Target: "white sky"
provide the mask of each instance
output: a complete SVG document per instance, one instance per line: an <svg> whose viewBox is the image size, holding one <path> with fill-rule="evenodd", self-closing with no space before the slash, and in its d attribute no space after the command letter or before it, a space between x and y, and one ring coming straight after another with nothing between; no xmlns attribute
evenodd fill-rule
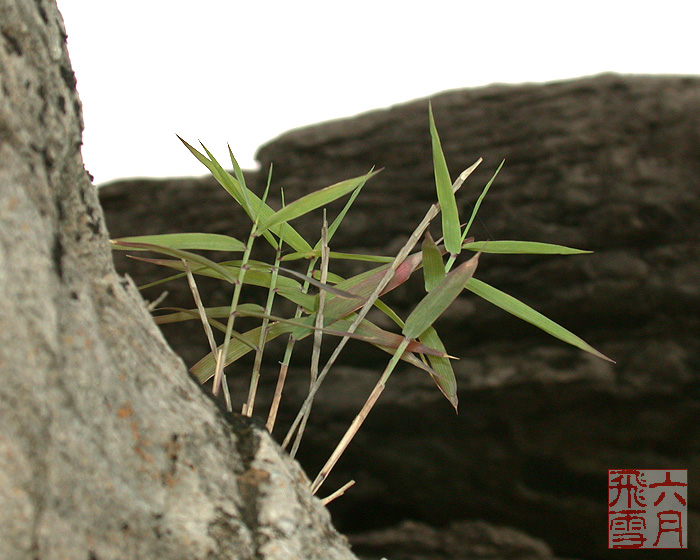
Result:
<svg viewBox="0 0 700 560"><path fill-rule="evenodd" d="M97 184L119 177L200 175L207 172L176 139L176 133L192 143L200 140L224 159L228 142L243 168L253 168L256 148L289 129L387 106L449 89L478 86L496 82L548 81L603 72L700 74L698 30L700 4L693 0L568 2L564 0L468 1L431 0L427 2L364 0L342 3L330 1L122 0L115 2L57 0L68 32L68 45L83 105L85 122L83 156Z"/></svg>

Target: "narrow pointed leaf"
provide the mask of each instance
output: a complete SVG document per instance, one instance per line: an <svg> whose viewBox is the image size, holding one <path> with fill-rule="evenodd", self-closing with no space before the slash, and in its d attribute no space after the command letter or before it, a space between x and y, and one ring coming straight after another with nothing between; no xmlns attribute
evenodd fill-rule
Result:
<svg viewBox="0 0 700 560"><path fill-rule="evenodd" d="M311 313L315 312L318 305L318 297L314 295L305 293L298 289L293 289L281 288L277 287L276 292L281 296L304 309L306 312Z"/></svg>
<svg viewBox="0 0 700 560"><path fill-rule="evenodd" d="M413 339L418 337L431 326L434 322L449 306L463 290L469 279L473 276L478 264L479 253L456 268L447 275L444 280L422 299L406 320L403 331L404 337Z"/></svg>
<svg viewBox="0 0 700 560"><path fill-rule="evenodd" d="M411 345L410 342L400 359L411 364L428 373L432 376L437 375L433 370L410 351ZM364 332L371 336L371 333L380 328L365 319L359 324L357 332ZM348 330L353 321L354 315L343 319L337 324L337 328ZM396 354L396 347L388 347L377 345L378 348L391 355ZM400 337L400 342L404 342L404 337Z"/></svg>
<svg viewBox="0 0 700 560"><path fill-rule="evenodd" d="M214 157L208 158L178 136L181 141L200 162L208 168L219 184L238 202L252 220L262 201L257 195L248 189L244 193L239 182L218 163ZM274 233L285 240L294 250L301 252L311 251L311 247L290 224L283 224L279 227L269 228ZM275 213L266 203L260 210L260 218L263 222ZM250 201L251 209L246 201ZM205 151L210 152L204 147Z"/></svg>
<svg viewBox="0 0 700 560"><path fill-rule="evenodd" d="M429 292L445 278L445 270L442 255L429 232L426 230L425 238L422 247L424 281L426 292Z"/></svg>
<svg viewBox="0 0 700 560"><path fill-rule="evenodd" d="M249 209L247 208L241 187L237 180L225 171L215 160L211 160L192 146L178 135L177 137L194 156L207 168L226 191L248 212Z"/></svg>
<svg viewBox="0 0 700 560"><path fill-rule="evenodd" d="M311 312L315 310L316 296L304 293L301 289L301 285L293 279L278 276L276 283L275 290L285 298ZM271 274L251 268L246 271L243 284L269 288L271 283ZM229 276L237 279L239 268L223 263L219 263L228 270L228 277L206 267L202 267L192 268L192 273L209 277L230 281ZM157 259L130 256L134 259L182 271L184 267L181 260ZM183 277L182 273L139 287L140 290ZM254 261L249 261L250 265ZM229 310L230 306L225 307Z"/></svg>
<svg viewBox="0 0 700 560"><path fill-rule="evenodd" d="M328 228L327 237L329 244L335 233L341 224L355 200L363 188L367 181L362 181L355 189L352 193L349 199L339 214ZM321 240L320 239L315 248L319 248ZM371 168L370 173L375 169Z"/></svg>
<svg viewBox="0 0 700 560"><path fill-rule="evenodd" d="M614 363L611 359L601 353L577 336L515 298L473 277L467 284L466 288L484 299L517 317L541 329L556 338L605 360Z"/></svg>
<svg viewBox="0 0 700 560"><path fill-rule="evenodd" d="M261 233L280 224L284 224L291 220L329 203L356 189L359 185L378 173L378 171L358 177L340 182L320 190L311 193L285 206L264 221L258 232Z"/></svg>
<svg viewBox="0 0 700 560"><path fill-rule="evenodd" d="M438 356L428 356L428 360L435 373L432 377L438 387L456 410L458 410L458 402L456 378L450 360L446 358ZM430 327L420 335L421 342L440 351L446 352L444 345L433 327Z"/></svg>
<svg viewBox="0 0 700 560"><path fill-rule="evenodd" d="M200 316L197 309L187 309L172 307L158 308L158 311L165 311L170 310L175 312L173 313L158 315L153 317L155 323L160 325L174 323L189 320L199 320ZM225 325L214 319L213 317L227 317L230 310L230 306L217 308L209 308L205 310L209 324L220 331L225 333L227 329ZM235 339L240 341L250 347L251 350L257 351L258 347L245 339L237 331L232 331L231 335Z"/></svg>
<svg viewBox="0 0 700 560"><path fill-rule="evenodd" d="M242 173L239 168L234 172L238 178L235 179L220 165L212 153L200 142L210 161L217 171L218 175L222 177L225 181L230 182L237 186L235 199L240 205L251 219L255 222L259 213L267 211L268 214L274 212L261 199L246 187ZM266 232L264 235L267 240L275 250L278 244L270 232ZM279 235L279 231L272 232ZM237 162L233 167L238 167ZM231 161L236 161L233 157Z"/></svg>
<svg viewBox="0 0 700 560"><path fill-rule="evenodd" d="M231 150L230 146L227 146L230 158L234 171L235 176L241 188L244 197L246 201L246 205L250 208L250 197L248 196L249 190L246 185L244 175L238 163ZM214 157L209 154L212 161ZM268 181L268 187L269 185L269 179Z"/></svg>
<svg viewBox="0 0 700 560"><path fill-rule="evenodd" d="M143 291L156 286L164 284L171 281L186 277L185 273L172 275L137 287L139 291ZM137 260L142 260L145 262L151 262L151 259L143 259L131 255L127 255L127 257Z"/></svg>
<svg viewBox="0 0 700 560"><path fill-rule="evenodd" d="M287 324L304 329L310 329L331 335L341 337L345 336L393 351L403 342L404 337L385 330L367 321L363 321L353 334L345 330L339 330L339 326L346 321L333 323L336 328L318 327L303 320L282 318L266 314L264 310L250 309L237 309L236 314L243 316L262 318ZM407 351L444 358L450 358L444 348L437 350L417 341L413 340L407 345ZM348 327L350 322L346 320Z"/></svg>
<svg viewBox="0 0 700 560"><path fill-rule="evenodd" d="M160 312L171 311L171 313L166 313L159 315L154 315L153 317L155 324L168 324L186 321L195 319L199 319L199 314L197 309L189 309L174 307L160 307L154 311ZM212 325L217 322L217 328L222 327L225 332L225 325L213 320L215 318L220 318L228 316L229 307L219 307L215 308L205 308L206 315Z"/></svg>
<svg viewBox="0 0 700 560"><path fill-rule="evenodd" d="M364 301L372 294L383 278L389 265L385 265L361 274L336 284L336 288L353 293L361 297L361 301L344 298L331 297L327 299L325 313L327 317L341 318L362 307ZM396 270L394 275L380 295L384 295L405 282L422 263L422 253L415 253L405 259Z"/></svg>
<svg viewBox="0 0 700 560"><path fill-rule="evenodd" d="M215 264L224 269L223 273L217 269L213 269L196 261L192 261L186 259L191 266L193 274L206 276L229 281L233 277L236 281L241 267L229 261ZM253 261L248 261L248 267L244 279L244 284L259 286L269 288L271 282L270 265ZM184 270L184 266L180 260L145 258L136 256L132 256L133 259L142 261L178 270ZM301 291L301 285L296 281L290 278L284 277L278 277L276 288L282 288ZM239 265L241 261L234 261Z"/></svg>
<svg viewBox="0 0 700 560"><path fill-rule="evenodd" d="M185 260L189 262L193 262L211 269L219 274L230 282L234 282L235 278L230 273L227 269L215 262L200 255L179 249L144 243L137 243L114 240L110 242L115 245L141 250L148 250Z"/></svg>
<svg viewBox="0 0 700 560"><path fill-rule="evenodd" d="M245 344L238 340L231 340L226 356L224 358L224 364L227 365L236 361L251 351L251 346L255 348L260 336L261 326L242 334L246 341ZM204 383L214 375L216 364L216 358L211 352L189 369L200 383ZM269 327L265 336L265 341L268 342L276 338L281 335L292 331L294 328L288 325L276 324Z"/></svg>
<svg viewBox="0 0 700 560"><path fill-rule="evenodd" d="M173 307L159 307L156 311L162 312L165 311L175 311L172 313L163 314L154 316L154 321L158 324L165 324L185 321L193 318L200 319L198 309L188 309ZM205 308L205 313L208 318L225 318L229 316L230 312L230 306L222 306L218 307ZM254 304L240 304L237 308L237 312L259 313L265 311L260 305ZM224 329L225 332L225 325L223 325Z"/></svg>
<svg viewBox="0 0 700 560"><path fill-rule="evenodd" d="M365 254L360 254L346 253L330 251L328 256L332 259L385 263L389 263L393 262L394 258L385 256ZM281 258L282 261L291 261L305 259L320 258L320 249L315 249L306 253L297 252L288 254Z"/></svg>
<svg viewBox="0 0 700 560"><path fill-rule="evenodd" d="M433 161L437 195L441 210L442 220L442 230L446 248L451 255L458 255L461 250L461 237L460 224L457 205L446 161L442 149L438 133L435 124L431 105L429 105L430 132L432 141Z"/></svg>
<svg viewBox="0 0 700 560"><path fill-rule="evenodd" d="M255 346L260 336L261 326L240 335L245 338L245 344L239 340L232 340L224 361L226 366L236 361L251 351L251 346ZM216 363L215 356L210 352L189 370L200 383L206 383L214 374ZM268 342L283 334L292 332L299 328L289 324L273 323L268 329L265 335L265 341ZM425 371L434 376L435 372L428 366L424 364L413 354L409 352L404 352L401 359ZM297 338L302 339L312 332L314 317L310 316L300 320L306 322L306 326L301 328L306 331ZM395 354L395 349L378 346L382 350L391 354ZM348 328L351 323L350 319L345 322L339 324L339 328Z"/></svg>
<svg viewBox="0 0 700 560"><path fill-rule="evenodd" d="M485 241L466 243L462 246L465 249L487 253L512 254L553 254L566 255L592 253L592 251L582 250L559 245L545 243L522 241L498 240L496 241Z"/></svg>
<svg viewBox="0 0 700 560"><path fill-rule="evenodd" d="M402 329L404 325L404 321L387 305L379 299L375 303L375 307L382 311L386 316Z"/></svg>
<svg viewBox="0 0 700 560"><path fill-rule="evenodd" d="M145 243L178 249L225 251L230 251L241 252L245 250L245 245L240 241L232 237L218 234L202 233L177 233L173 234L147 235L121 238L113 240L119 242L126 242ZM126 250L126 247L115 244L113 248Z"/></svg>
<svg viewBox="0 0 700 560"><path fill-rule="evenodd" d="M362 299L358 295L337 288L325 283L319 281L302 273L297 272L293 270L280 267L277 267L279 271L299 278L318 288L331 293L339 297L350 299Z"/></svg>
<svg viewBox="0 0 700 560"><path fill-rule="evenodd" d="M467 235L476 216L481 204L499 172L503 166L506 160L503 160L497 169L492 177L488 182L476 202L473 209L472 213L468 222L462 233L461 240L464 241Z"/></svg>

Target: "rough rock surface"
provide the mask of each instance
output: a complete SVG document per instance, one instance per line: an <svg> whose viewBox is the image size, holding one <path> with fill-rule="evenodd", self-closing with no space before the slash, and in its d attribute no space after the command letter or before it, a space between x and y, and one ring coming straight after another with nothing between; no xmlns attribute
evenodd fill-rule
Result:
<svg viewBox="0 0 700 560"><path fill-rule="evenodd" d="M607 558L605 487L608 468L680 468L690 470L690 556L700 559L700 495L700 220L700 78L604 75L566 82L493 87L436 94L432 101L448 164L454 175L482 156L485 161L464 187L460 200L464 217L502 158L507 161L480 210L477 238L518 239L557 243L593 250L596 254L571 257L522 257L483 255L477 277L525 301L618 361L615 366L574 350L467 294L437 325L449 352L456 355L461 413L457 417L428 379L415 370L399 370L327 485L331 489L353 478L358 484L331 508L341 530L354 533L393 526L408 518L438 527L469 518L515 527L546 541L557 554L583 558ZM386 169L368 183L335 240L334 249L393 254L434 199L426 100L286 133L258 152L263 171L274 161L274 186L284 188L287 201L375 166ZM205 230L242 236L249 226L208 178L176 181L117 182L100 189L111 235ZM369 393L385 360L381 354L354 347L318 395L301 460L311 473L317 470ZM191 364L208 350L198 326L164 330L176 350ZM281 423L289 422L308 383L301 364L290 381ZM404 316L421 294L419 281L399 289L389 301ZM141 283L162 273L122 261L121 265ZM211 305L222 305L230 296L219 286L207 287ZM189 292L173 287L171 305L192 306ZM231 380L235 392L246 392L246 363ZM276 376L270 371L262 386L261 412ZM305 221L298 228L315 241L319 224Z"/></svg>
<svg viewBox="0 0 700 560"><path fill-rule="evenodd" d="M97 192L83 168L80 152L82 125L75 78L66 51L63 21L53 1L0 0L0 321L0 505L0 557L4 560L46 559L99 560L134 558L147 559L354 559L345 541L331 526L329 514L308 491L308 482L298 465L284 455L263 429L233 416L228 421L189 377L181 360L167 346L132 282L115 273Z"/></svg>

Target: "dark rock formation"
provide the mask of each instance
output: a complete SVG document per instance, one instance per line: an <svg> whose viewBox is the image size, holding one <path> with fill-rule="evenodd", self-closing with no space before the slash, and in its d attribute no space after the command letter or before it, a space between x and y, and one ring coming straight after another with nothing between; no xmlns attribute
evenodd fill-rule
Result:
<svg viewBox="0 0 700 560"><path fill-rule="evenodd" d="M390 555L391 560L486 560L501 559L540 560L556 560L549 547L543 542L511 529L491 526L483 522L455 522L443 530L437 530L425 524L407 521L398 526L353 537L353 548L361 555L364 549L374 554L381 553Z"/></svg>
<svg viewBox="0 0 700 560"><path fill-rule="evenodd" d="M211 400L196 386L153 322L132 282L115 273L97 192L84 170L80 154L82 123L75 79L66 50L64 24L53 0L0 0L0 325L0 556L3 560L46 559L183 559L228 558L245 560L305 558L350 560L354 557L343 538L331 527L329 513L310 495L308 482L297 464L284 455L264 430L234 416L226 420Z"/></svg>
<svg viewBox="0 0 700 560"><path fill-rule="evenodd" d="M461 414L456 416L428 378L415 370L399 370L329 481L329 489L354 478L358 484L333 506L334 518L343 530L355 533L392 526L407 518L439 527L470 518L516 527L546 541L557 554L586 558L607 558L605 490L609 468L689 468L691 548L700 542L698 503L700 452L700 157L700 78L602 75L573 81L540 85L498 86L439 94L432 101L448 164L454 176L480 156L485 162L461 190L463 218L502 158L507 161L480 210L473 232L478 238L519 239L557 243L593 250L596 254L571 257L523 257L484 255L476 276L533 306L618 361L615 366L574 350L466 293L437 325L449 352L456 355ZM426 99L386 110L290 132L261 148L258 156L264 170L274 161L274 185L290 200L330 183L366 172L372 166L386 168L368 183L334 242L335 250L394 253L434 199ZM172 231L216 231L242 236L249 226L209 178L172 181L117 182L100 189L112 237ZM349 352L317 397L301 459L308 470L315 473L369 393L385 357L363 349ZM177 328L164 331L174 347L190 364L208 351L204 337L194 323L189 330ZM292 418L308 383L301 364L290 382L281 428ZM399 288L389 301L404 317L420 296L420 281ZM122 265L140 283L163 274L137 263ZM223 305L229 297L224 287L210 285L207 304ZM192 306L188 289L173 289L171 305ZM235 391L246 392L246 364L230 379ZM271 369L262 386L261 411L276 379ZM298 227L310 239L317 239L318 224L307 220Z"/></svg>

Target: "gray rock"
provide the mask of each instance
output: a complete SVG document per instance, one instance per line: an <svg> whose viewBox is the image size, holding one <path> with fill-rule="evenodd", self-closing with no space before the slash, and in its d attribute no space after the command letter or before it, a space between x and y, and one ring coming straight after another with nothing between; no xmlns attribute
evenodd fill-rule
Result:
<svg viewBox="0 0 700 560"><path fill-rule="evenodd" d="M615 366L574 350L466 293L437 325L448 351L461 359L456 364L461 407L457 417L426 375L400 368L328 483L330 489L354 478L358 484L331 508L341 530L354 533L395 525L408 518L440 527L461 519L484 519L523 530L546 541L558 555L586 558L608 558L605 520L607 468L680 468L690 470L690 556L699 559L700 515L697 509L700 427L700 221L700 78L604 75L567 82L502 86L449 92L433 97L433 109L453 176L482 156L485 162L461 190L461 216L465 216L503 157L507 161L484 203L473 231L479 239L526 239L594 250L596 254L571 257L483 256L477 277L519 298L572 331L618 362ZM426 99L381 111L289 132L265 146L257 154L263 171L274 161L274 184L290 200L341 179L365 173L372 165L385 170L368 183L334 242L334 250L394 253L434 199ZM221 196L209 179L173 181L116 182L100 189L112 236L200 229L243 236L249 226L239 213L207 202ZM383 354L354 345L318 395L300 458L308 472L315 473L361 406L385 362ZM191 326L163 329L167 337L189 365L208 351L198 325ZM278 431L282 436L309 384L303 359L292 372ZM419 277L386 299L404 318L421 295ZM263 415L275 382L273 346L258 405ZM250 366L244 362L230 377L235 395L245 395ZM206 285L207 304L222 305L230 298L224 286ZM138 265L123 265L140 283L163 273ZM172 289L170 305L191 306L191 297L185 286ZM318 239L318 220L305 220L297 226L311 240ZM341 275L357 272L357 266L336 269ZM262 189L264 172L253 184Z"/></svg>
<svg viewBox="0 0 700 560"><path fill-rule="evenodd" d="M275 559L305 558L350 560L354 557L343 538L332 528L327 510L308 491L309 483L299 466L284 455L264 430L232 415L228 420L194 383L153 322L132 281L115 273L98 195L83 168L80 152L82 127L81 109L65 44L65 30L54 1L0 0L0 295L0 418L0 556L3 560L46 559L188 558Z"/></svg>

